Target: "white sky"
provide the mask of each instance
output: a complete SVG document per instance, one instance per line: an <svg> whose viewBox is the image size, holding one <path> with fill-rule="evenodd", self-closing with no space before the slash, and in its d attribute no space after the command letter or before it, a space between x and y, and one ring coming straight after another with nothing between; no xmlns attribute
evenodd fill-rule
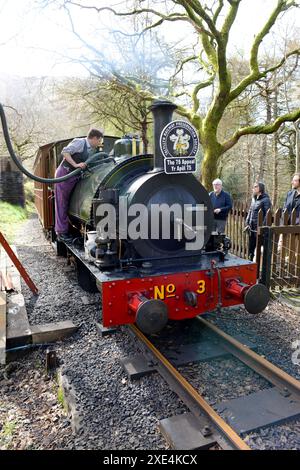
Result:
<svg viewBox="0 0 300 470"><path fill-rule="evenodd" d="M81 45L70 30L70 25L65 12L53 6L42 9L40 0L0 0L0 75L47 76L86 75L86 71L80 65L68 61L67 57L79 57L83 50ZM238 18L232 31L231 50L238 49L249 50L249 45L254 35L261 27L276 4L278 0L243 0L240 7ZM81 35L85 37L92 35L97 38L97 47L107 49L109 46L104 27L112 23L112 17L108 14L102 14L101 22L98 15L74 9L72 15L77 28L81 31ZM170 23L164 29L165 38L178 39L178 33L186 40L190 37L184 26L179 26L174 23ZM280 32L283 36L287 24L289 30L300 24L300 11L293 10L292 14L286 14ZM120 0L81 0L85 5L111 5L115 3L121 4ZM124 23L115 26L121 28ZM114 16L114 26L116 20Z"/></svg>

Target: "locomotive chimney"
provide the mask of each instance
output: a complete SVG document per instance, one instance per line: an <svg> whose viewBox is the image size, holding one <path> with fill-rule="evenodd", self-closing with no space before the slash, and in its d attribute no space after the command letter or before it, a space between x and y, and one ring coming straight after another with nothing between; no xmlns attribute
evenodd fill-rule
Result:
<svg viewBox="0 0 300 470"><path fill-rule="evenodd" d="M167 124L172 121L173 111L178 107L169 101L165 100L155 100L149 108L152 111L154 119L154 138L153 142L154 158L154 169L158 169L160 170L164 168L164 157L161 150L160 145L160 136L162 131Z"/></svg>

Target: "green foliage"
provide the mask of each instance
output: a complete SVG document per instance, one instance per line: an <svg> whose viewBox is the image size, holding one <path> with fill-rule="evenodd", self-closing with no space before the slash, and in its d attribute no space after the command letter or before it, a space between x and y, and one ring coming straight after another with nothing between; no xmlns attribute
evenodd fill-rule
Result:
<svg viewBox="0 0 300 470"><path fill-rule="evenodd" d="M16 421L11 421L7 420L3 425L3 427L0 433L0 447L5 449L9 449L11 444L16 427L17 423Z"/></svg>
<svg viewBox="0 0 300 470"><path fill-rule="evenodd" d="M0 201L0 230L11 244L14 240L17 230L24 221L35 211L34 207L33 202L27 202L25 208L15 205L13 205L7 202Z"/></svg>
<svg viewBox="0 0 300 470"><path fill-rule="evenodd" d="M31 180L27 179L24 183L24 185L25 199L27 204L30 203L34 203L34 182Z"/></svg>
<svg viewBox="0 0 300 470"><path fill-rule="evenodd" d="M59 377L58 373L55 373L53 377L52 389L53 391L57 396L57 400L58 402L64 410L67 415L68 412L68 407L67 403L65 399L63 387L61 383L60 376Z"/></svg>
<svg viewBox="0 0 300 470"><path fill-rule="evenodd" d="M66 412L67 409L67 406L65 400L63 389L61 385L60 384L57 390L57 398L58 402Z"/></svg>
<svg viewBox="0 0 300 470"><path fill-rule="evenodd" d="M15 430L16 426L16 422L14 421L7 421L4 425L3 429L2 434L4 437L8 437L12 436Z"/></svg>

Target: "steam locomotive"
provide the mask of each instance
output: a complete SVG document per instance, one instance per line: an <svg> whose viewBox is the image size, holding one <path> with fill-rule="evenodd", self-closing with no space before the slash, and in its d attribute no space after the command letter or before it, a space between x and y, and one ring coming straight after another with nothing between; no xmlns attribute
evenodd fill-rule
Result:
<svg viewBox="0 0 300 470"><path fill-rule="evenodd" d="M56 246L59 254L65 254L77 262L79 284L89 291L96 286L102 295L102 322L104 327L135 323L146 333L151 334L159 332L169 320L180 320L194 317L218 308L244 304L248 312L255 314L263 311L269 300L268 288L256 281L256 263L229 254L230 241L225 235L212 232L214 215L209 195L193 173L198 145L195 130L186 121L171 121L176 106L168 101L155 101L151 107L154 119L154 155L141 153L141 143L132 136L121 140L111 137L104 137L105 153L90 167L74 188L69 205L69 216L74 237L73 243L66 243L56 240ZM36 203L44 228L50 228L53 233L54 208L52 188L36 183ZM51 174L55 170L49 152L54 150L52 146L40 150L35 163L35 174ZM135 236L136 232L143 232L145 236ZM49 215L45 224L45 212Z"/></svg>

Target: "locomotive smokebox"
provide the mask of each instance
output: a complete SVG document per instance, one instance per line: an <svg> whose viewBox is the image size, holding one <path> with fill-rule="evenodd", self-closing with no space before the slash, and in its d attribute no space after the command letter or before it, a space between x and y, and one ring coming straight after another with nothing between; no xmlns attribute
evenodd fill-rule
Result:
<svg viewBox="0 0 300 470"><path fill-rule="evenodd" d="M154 169L160 170L164 170L164 157L161 150L160 143L160 136L165 126L171 122L173 113L177 106L169 101L165 100L155 100L149 108L152 111L154 119L154 139L153 143L154 155Z"/></svg>

